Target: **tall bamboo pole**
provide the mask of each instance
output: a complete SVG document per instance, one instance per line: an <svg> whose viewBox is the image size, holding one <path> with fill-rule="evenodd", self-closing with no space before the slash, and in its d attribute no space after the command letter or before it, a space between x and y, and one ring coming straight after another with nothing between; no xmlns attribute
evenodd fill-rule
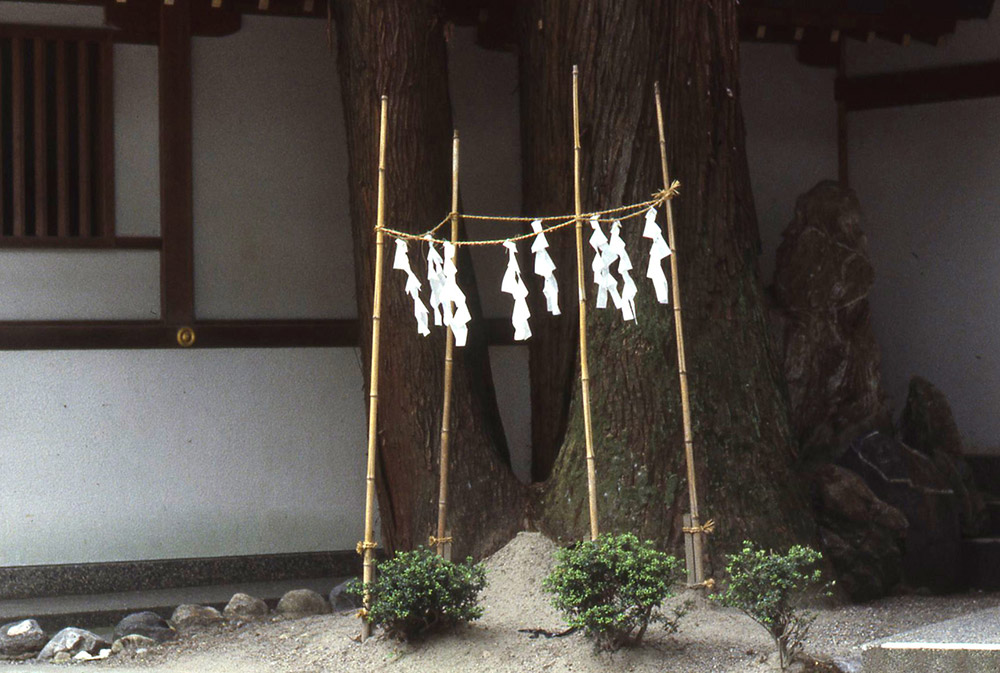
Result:
<svg viewBox="0 0 1000 673"><path fill-rule="evenodd" d="M688 579L693 584L703 583L703 533L700 525L698 501L694 464L693 437L683 327L681 297L678 276L678 258L671 202L668 198L664 204L666 215L669 245L672 251L670 257L677 347L687 476L691 514L691 533L693 537L693 578ZM661 165L664 189L669 189L670 183L667 159L666 140L659 82L655 83L655 96L661 159Z"/></svg>
<svg viewBox="0 0 1000 673"><path fill-rule="evenodd" d="M446 338L444 378L444 394L440 440L440 469L437 535L433 541L438 555L444 558L446 545L450 541L446 535L446 525L450 436L451 399L453 372L454 333L448 326ZM458 206L459 186L459 136L456 129L453 138L451 221L451 240L453 244L457 242L459 226ZM457 256L457 246L452 253Z"/></svg>
<svg viewBox="0 0 1000 673"><path fill-rule="evenodd" d="M385 163L387 120L387 96L383 95L381 99L379 142L379 158L376 227L376 248L374 290L372 321L372 335L370 381L366 491L365 530L364 542L359 546L363 552L363 579L366 586L374 580L374 568L373 559L376 543L374 539L375 474L377 442L377 428L381 300L383 273L385 190ZM362 642L370 636L371 627L367 620L362 620ZM366 612L370 607L370 594L365 590L364 605Z"/></svg>
<svg viewBox="0 0 1000 673"><path fill-rule="evenodd" d="M590 403L589 374L586 329L586 319L587 315L583 247L583 227L581 189L579 111L578 78L578 67L574 64L573 71L574 178L576 248L579 307L579 344L581 368L581 379L586 451L591 539L595 540L599 535L598 526L596 476Z"/></svg>

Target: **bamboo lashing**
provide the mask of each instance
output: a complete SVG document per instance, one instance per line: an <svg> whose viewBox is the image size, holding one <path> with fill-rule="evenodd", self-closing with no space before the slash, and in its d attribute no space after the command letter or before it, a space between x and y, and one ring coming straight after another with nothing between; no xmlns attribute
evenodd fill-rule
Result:
<svg viewBox="0 0 1000 673"><path fill-rule="evenodd" d="M597 506L596 475L590 404L589 375L586 330L587 315L583 247L583 227L580 164L579 97L578 92L578 67L573 65L573 122L574 144L574 193L577 272L579 303L579 344L581 368L581 383L584 420L590 525L592 540L596 540L599 534Z"/></svg>
<svg viewBox="0 0 1000 673"><path fill-rule="evenodd" d="M444 393L440 439L439 494L437 528L436 536L431 536L430 542L436 549L438 556L445 557L446 545L452 541L446 534L446 527L450 438L451 399L453 372L454 336L452 329L447 326L446 333L444 380ZM459 220L458 210L459 160L459 137L456 129L453 138L452 187L451 202L451 240L453 244L458 240ZM457 255L457 247L452 254Z"/></svg>
<svg viewBox="0 0 1000 673"><path fill-rule="evenodd" d="M668 199L665 204L669 248L673 251L670 258L680 385L685 453L690 506L691 525L685 528L685 533L692 535L693 559L688 561L694 577L689 577L689 584L698 585L704 583L703 558L703 535L714 529L714 521L708 521L704 527L699 522L699 507L694 462L693 437L684 340L681 297L679 285L678 257L671 203ZM655 83L655 97L663 182L666 189L671 185L668 168L665 130L659 82Z"/></svg>
<svg viewBox="0 0 1000 673"><path fill-rule="evenodd" d="M371 597L367 588L374 579L373 551L377 545L374 539L375 473L376 462L379 367L379 347L383 269L385 190L385 163L387 124L387 96L383 95L381 99L379 141L379 157L375 237L376 241L375 271L372 322L372 333L367 460L365 525L365 540L358 545L363 554L364 608L366 614L370 607ZM362 620L361 641L367 640L371 633L371 624L366 620Z"/></svg>

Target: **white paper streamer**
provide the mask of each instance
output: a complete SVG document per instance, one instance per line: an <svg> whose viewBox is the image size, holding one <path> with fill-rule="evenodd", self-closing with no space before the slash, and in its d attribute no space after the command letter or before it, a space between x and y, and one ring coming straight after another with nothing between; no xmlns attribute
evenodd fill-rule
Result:
<svg viewBox="0 0 1000 673"><path fill-rule="evenodd" d="M531 332L529 324L530 312L526 299L528 292L522 278L516 256L517 252L516 245L513 241L507 241L503 243L508 252L508 265L502 282L501 291L510 294L514 300L511 320L514 328L514 339L519 342L530 338Z"/></svg>
<svg viewBox="0 0 1000 673"><path fill-rule="evenodd" d="M592 268L595 283L598 288L596 303L596 308L601 309L606 308L609 292L616 306L620 303L621 299L617 288L617 283L611 274L610 264L616 256L608 250L608 240L601 229L598 217L595 215L590 218L590 223L593 229L593 233L589 241L595 252Z"/></svg>
<svg viewBox="0 0 1000 673"><path fill-rule="evenodd" d="M445 284L444 267L444 260L429 237L427 237L428 244L427 267L427 276L430 289L429 304L434 313L434 325L439 326L447 324L444 317L445 308L450 312L450 306L444 306L445 302L442 293Z"/></svg>
<svg viewBox="0 0 1000 673"><path fill-rule="evenodd" d="M444 252L444 263L443 270L444 284L441 290L441 296L443 303L445 325L451 329L454 336L456 346L461 347L466 344L468 333L468 324L472 319L466 303L466 297L457 282L457 269L454 262L455 246L449 242L444 242L443 246ZM454 312L452 312L452 304L454 304Z"/></svg>
<svg viewBox="0 0 1000 673"><path fill-rule="evenodd" d="M620 237L621 222L617 220L611 226L611 236L606 251L611 254L612 259L617 259L619 273L622 279L622 290L619 296L616 290L613 295L616 307L620 309L624 320L629 321L636 320L636 313L634 300L637 293L636 285L629 273L633 267L627 252L624 240ZM610 261L607 266L610 270Z"/></svg>
<svg viewBox="0 0 1000 673"><path fill-rule="evenodd" d="M652 281L659 304L669 304L669 285L662 267L662 260L673 253L664 239L660 228L656 221L657 213L656 209L651 207L646 213L643 237L652 239L649 261L646 276Z"/></svg>
<svg viewBox="0 0 1000 673"><path fill-rule="evenodd" d="M543 278L543 294L546 299L548 312L554 315L561 315L558 303L558 285L554 273L556 267L547 251L549 245L542 230L542 222L539 218L531 223L532 230L537 234L532 243L531 252L535 254L534 263L534 272Z"/></svg>
<svg viewBox="0 0 1000 673"><path fill-rule="evenodd" d="M423 336L427 336L430 332L428 325L428 310L422 301L419 295L421 283L410 267L407 250L407 243L398 237L395 241L396 247L393 265L393 269L403 271L406 275L405 292L412 297L414 308L414 313L418 326L418 332Z"/></svg>

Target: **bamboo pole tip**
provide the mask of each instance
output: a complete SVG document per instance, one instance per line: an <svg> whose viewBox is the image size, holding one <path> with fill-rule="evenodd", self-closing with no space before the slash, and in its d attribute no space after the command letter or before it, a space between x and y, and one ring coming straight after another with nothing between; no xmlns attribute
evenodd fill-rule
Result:
<svg viewBox="0 0 1000 673"><path fill-rule="evenodd" d="M576 64L574 64L572 70L572 74L575 76L577 76L579 72L578 67Z"/></svg>
<svg viewBox="0 0 1000 673"><path fill-rule="evenodd" d="M661 95L660 94L660 83L657 79L654 83L654 91L657 96Z"/></svg>
<svg viewBox="0 0 1000 673"><path fill-rule="evenodd" d="M381 97L381 101L383 101L384 102L388 100L388 96L385 94L384 93Z"/></svg>
<svg viewBox="0 0 1000 673"><path fill-rule="evenodd" d="M454 140L458 140L459 138L459 133L457 129L454 129L453 132L453 138Z"/></svg>

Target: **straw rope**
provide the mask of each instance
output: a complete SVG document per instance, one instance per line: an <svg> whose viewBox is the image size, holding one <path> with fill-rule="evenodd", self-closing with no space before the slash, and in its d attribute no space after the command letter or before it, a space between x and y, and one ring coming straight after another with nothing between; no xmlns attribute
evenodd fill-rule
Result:
<svg viewBox="0 0 1000 673"><path fill-rule="evenodd" d="M378 543L373 541L374 542L358 541L356 548L356 554L362 555L364 551L369 549L373 550L378 547Z"/></svg>
<svg viewBox="0 0 1000 673"><path fill-rule="evenodd" d="M716 526L714 519L710 519L703 524L696 526L686 526L682 528L682 532L690 534L709 534L714 532Z"/></svg>
<svg viewBox="0 0 1000 673"><path fill-rule="evenodd" d="M450 536L438 537L434 535L430 535L428 541L428 547L434 547L440 544L442 545L452 543L454 539Z"/></svg>
<svg viewBox="0 0 1000 673"><path fill-rule="evenodd" d="M533 217L527 216L495 216L460 214L462 219L495 222L520 223L528 223L538 220L545 221L557 221L558 224L543 228L539 233L532 232L500 239L455 241L454 246L478 246L501 245L507 242L516 242L529 239L541 234L545 234L576 224L576 215L564 215ZM661 204L673 198L679 193L680 181L674 180L669 187L653 194L653 198L644 202L583 214L580 219L589 220L596 215L600 223L609 223L631 219L643 215L647 209ZM441 243L450 242L433 236L446 224L450 224L453 213L449 213L447 217L432 228L420 234L415 234L384 227L380 230L387 235L396 238L421 242ZM620 213L626 213L615 217L605 217Z"/></svg>

